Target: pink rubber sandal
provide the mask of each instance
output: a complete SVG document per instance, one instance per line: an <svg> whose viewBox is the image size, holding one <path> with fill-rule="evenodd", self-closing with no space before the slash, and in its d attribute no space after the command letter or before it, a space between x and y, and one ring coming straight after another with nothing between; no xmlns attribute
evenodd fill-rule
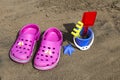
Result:
<svg viewBox="0 0 120 80"><path fill-rule="evenodd" d="M33 53L33 49L35 44L37 40L39 40L40 35L40 31L38 25L34 24L28 24L24 26L19 32L18 38L16 40L10 51L10 58L14 61L18 62L19 63L26 63L30 60Z"/></svg>
<svg viewBox="0 0 120 80"><path fill-rule="evenodd" d="M35 57L34 62L34 66L36 69L43 70L47 70L51 69L55 67L59 61L60 56L60 52L63 39L62 34L57 28L51 27L53 28L50 28L46 31L45 32L43 35L40 47Z"/></svg>

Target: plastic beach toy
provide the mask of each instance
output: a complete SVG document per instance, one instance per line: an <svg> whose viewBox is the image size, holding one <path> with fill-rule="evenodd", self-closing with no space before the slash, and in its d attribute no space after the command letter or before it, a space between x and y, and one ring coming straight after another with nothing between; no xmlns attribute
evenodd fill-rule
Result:
<svg viewBox="0 0 120 80"><path fill-rule="evenodd" d="M47 70L51 69L55 67L59 61L60 57L60 52L62 44L63 39L61 31L56 28L52 27L52 28L47 29L43 35L42 39L41 44L37 53L34 60L34 66L36 69L43 70Z"/></svg>
<svg viewBox="0 0 120 80"><path fill-rule="evenodd" d="M63 47L64 54L69 54L67 55L71 56L75 50L72 46L73 45L69 44Z"/></svg>
<svg viewBox="0 0 120 80"><path fill-rule="evenodd" d="M76 25L76 29L75 27L71 33L74 37L80 37L79 33L80 33L83 27L83 23L79 21L78 22Z"/></svg>
<svg viewBox="0 0 120 80"><path fill-rule="evenodd" d="M93 29L88 28L91 26L93 26L95 21L97 12L95 11L91 11L93 12L84 12L83 19L82 17L82 22L79 21L79 23L81 23L80 27L76 26L77 28L76 30L76 28L72 30L74 31L70 33L73 35L73 39L74 43L78 49L79 48L81 50L88 50L92 44L94 40L94 34L92 30ZM82 27L83 26L85 27Z"/></svg>
<svg viewBox="0 0 120 80"><path fill-rule="evenodd" d="M10 58L14 61L20 63L26 63L30 60L33 53L34 46L37 40L39 40L40 35L40 31L38 25L34 24L28 24L24 26L19 32L19 34L17 38L10 51Z"/></svg>
<svg viewBox="0 0 120 80"><path fill-rule="evenodd" d="M84 24L84 30L82 36L85 37L87 36L87 32L89 27L93 26L95 21L97 12L96 11L93 11L89 12L84 12L83 19L82 17L82 21Z"/></svg>
<svg viewBox="0 0 120 80"><path fill-rule="evenodd" d="M77 38L73 37L74 44L77 45L75 46L81 50L88 50L91 46L93 44L94 38L94 34L92 30L92 29L89 28L88 30L87 37L88 38L76 37ZM80 34L81 36L83 32L83 28L82 31L81 30Z"/></svg>

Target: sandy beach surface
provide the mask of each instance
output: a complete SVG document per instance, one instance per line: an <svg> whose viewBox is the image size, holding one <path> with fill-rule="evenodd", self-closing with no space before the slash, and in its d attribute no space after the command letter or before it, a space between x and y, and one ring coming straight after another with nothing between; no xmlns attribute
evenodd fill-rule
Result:
<svg viewBox="0 0 120 80"><path fill-rule="evenodd" d="M120 0L0 0L0 80L120 80ZM89 50L85 51L81 51L76 48L74 53L72 56L64 55L62 50L61 53L61 57L59 63L56 68L53 69L48 71L40 71L35 69L32 64L33 58L31 59L29 63L22 65L24 64L19 64L12 61L9 57L9 51L16 38L18 32L22 27L24 25L30 23L34 23L39 25L41 30L41 34L43 32L50 27L54 26L61 30L63 33L64 39L63 46L68 44L69 43L73 44L72 39L70 33L71 29L77 21L81 20L83 15L84 11L97 11L97 18L94 27L91 28L93 29L95 36L95 40L92 46ZM34 51L34 55L35 55L36 47L35 47Z"/></svg>

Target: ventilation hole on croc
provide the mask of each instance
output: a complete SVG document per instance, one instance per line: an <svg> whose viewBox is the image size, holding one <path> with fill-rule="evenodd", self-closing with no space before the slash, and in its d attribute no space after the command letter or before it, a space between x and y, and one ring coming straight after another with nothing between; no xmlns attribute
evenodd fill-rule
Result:
<svg viewBox="0 0 120 80"><path fill-rule="evenodd" d="M50 56L50 58L53 58L53 56Z"/></svg>
<svg viewBox="0 0 120 80"><path fill-rule="evenodd" d="M32 42L31 39L30 42Z"/></svg>
<svg viewBox="0 0 120 80"><path fill-rule="evenodd" d="M42 47L45 48L45 46Z"/></svg>
<svg viewBox="0 0 120 80"><path fill-rule="evenodd" d="M26 42L25 45L27 45Z"/></svg>
<svg viewBox="0 0 120 80"><path fill-rule="evenodd" d="M48 55L44 56L47 57L48 57Z"/></svg>
<svg viewBox="0 0 120 80"><path fill-rule="evenodd" d="M22 53L22 51L19 52Z"/></svg>
<svg viewBox="0 0 120 80"><path fill-rule="evenodd" d="M18 48L18 46L15 47Z"/></svg>
<svg viewBox="0 0 120 80"><path fill-rule="evenodd" d="M87 48L86 46L85 48Z"/></svg>
<svg viewBox="0 0 120 80"><path fill-rule="evenodd" d="M36 58L39 59L39 57Z"/></svg>
<svg viewBox="0 0 120 80"><path fill-rule="evenodd" d="M51 52L54 54L56 52Z"/></svg>
<svg viewBox="0 0 120 80"><path fill-rule="evenodd" d="M43 54L40 55L43 56Z"/></svg>
<svg viewBox="0 0 120 80"><path fill-rule="evenodd" d="M58 59L59 58L56 58L56 62Z"/></svg>
<svg viewBox="0 0 120 80"><path fill-rule="evenodd" d="M48 61L48 59L45 60Z"/></svg>
<svg viewBox="0 0 120 80"><path fill-rule="evenodd" d="M29 46L31 46L30 44Z"/></svg>
<svg viewBox="0 0 120 80"><path fill-rule="evenodd" d="M39 55L38 53L37 55Z"/></svg>
<svg viewBox="0 0 120 80"><path fill-rule="evenodd" d="M50 49L50 47L47 48Z"/></svg>
<svg viewBox="0 0 120 80"><path fill-rule="evenodd" d="M43 59L39 59L42 61L43 61Z"/></svg>
<svg viewBox="0 0 120 80"><path fill-rule="evenodd" d="M54 62L51 63L54 64Z"/></svg>
<svg viewBox="0 0 120 80"><path fill-rule="evenodd" d="M46 38L43 39L46 40Z"/></svg>
<svg viewBox="0 0 120 80"><path fill-rule="evenodd" d="M55 50L55 48L52 49Z"/></svg>
<svg viewBox="0 0 120 80"><path fill-rule="evenodd" d="M41 51L44 52L44 50Z"/></svg>
<svg viewBox="0 0 120 80"><path fill-rule="evenodd" d="M27 41L29 40L24 40Z"/></svg>
<svg viewBox="0 0 120 80"><path fill-rule="evenodd" d="M22 41L24 40L22 39L21 39Z"/></svg>
<svg viewBox="0 0 120 80"><path fill-rule="evenodd" d="M13 55L14 57L14 52Z"/></svg>
<svg viewBox="0 0 120 80"><path fill-rule="evenodd" d="M22 48L25 49L27 48Z"/></svg>
<svg viewBox="0 0 120 80"><path fill-rule="evenodd" d="M29 51L31 49L26 49Z"/></svg>
<svg viewBox="0 0 120 80"><path fill-rule="evenodd" d="M29 58L29 56L26 57Z"/></svg>
<svg viewBox="0 0 120 80"><path fill-rule="evenodd" d="M26 51L25 54L27 53Z"/></svg>
<svg viewBox="0 0 120 80"><path fill-rule="evenodd" d="M48 66L49 66L49 64L45 65Z"/></svg>
<svg viewBox="0 0 120 80"><path fill-rule="evenodd" d="M20 49L22 48L20 47L19 47Z"/></svg>

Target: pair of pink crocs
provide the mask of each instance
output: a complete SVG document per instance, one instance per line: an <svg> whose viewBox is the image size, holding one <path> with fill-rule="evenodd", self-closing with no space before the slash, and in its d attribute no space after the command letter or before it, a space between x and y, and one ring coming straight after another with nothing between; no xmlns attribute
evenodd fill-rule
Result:
<svg viewBox="0 0 120 80"><path fill-rule="evenodd" d="M34 60L34 67L40 70L46 70L54 68L57 64L59 60L60 56L60 51L62 44L63 39L62 34L57 28L52 27L52 28L47 29L43 35L41 43L39 49L36 54ZM29 25L25 25L19 32L18 38L16 40L10 51L10 58L14 61L15 61L19 63L27 63L31 58L33 54L33 51L36 41L38 41L40 37L40 30L38 25L34 24L27 24Z"/></svg>

